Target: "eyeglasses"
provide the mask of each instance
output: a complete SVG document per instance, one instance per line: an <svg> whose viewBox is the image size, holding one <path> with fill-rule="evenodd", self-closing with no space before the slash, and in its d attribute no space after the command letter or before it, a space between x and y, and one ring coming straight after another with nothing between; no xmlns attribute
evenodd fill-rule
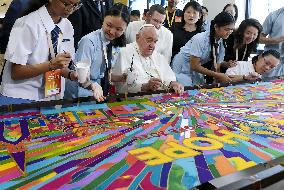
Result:
<svg viewBox="0 0 284 190"><path fill-rule="evenodd" d="M65 10L69 10L70 12L70 10L75 11L77 10L83 5L82 2L78 2L78 3L71 4L64 2L61 1L63 0L57 0L59 1L64 5L65 9Z"/></svg>

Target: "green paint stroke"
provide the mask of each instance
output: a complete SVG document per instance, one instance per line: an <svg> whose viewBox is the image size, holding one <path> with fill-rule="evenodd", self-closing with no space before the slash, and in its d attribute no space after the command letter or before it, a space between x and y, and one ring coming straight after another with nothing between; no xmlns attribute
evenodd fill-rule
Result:
<svg viewBox="0 0 284 190"><path fill-rule="evenodd" d="M95 187L96 187L106 180L112 175L116 172L126 164L126 161L125 160L121 160L121 161L113 166L100 176L94 180L86 186L83 188L82 189L82 190L95 189Z"/></svg>
<svg viewBox="0 0 284 190"><path fill-rule="evenodd" d="M184 169L183 171L182 167L176 165L172 165L171 169L169 173L168 184L168 190L186 190L186 189L182 184L182 180L184 173Z"/></svg>

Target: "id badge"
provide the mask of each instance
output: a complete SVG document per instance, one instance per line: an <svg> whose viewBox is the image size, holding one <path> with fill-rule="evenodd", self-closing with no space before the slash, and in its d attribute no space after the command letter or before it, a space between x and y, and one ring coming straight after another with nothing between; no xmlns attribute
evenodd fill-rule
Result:
<svg viewBox="0 0 284 190"><path fill-rule="evenodd" d="M56 96L54 95L60 94L61 90L61 69L56 69L58 70L50 71L46 72L45 75L45 97Z"/></svg>

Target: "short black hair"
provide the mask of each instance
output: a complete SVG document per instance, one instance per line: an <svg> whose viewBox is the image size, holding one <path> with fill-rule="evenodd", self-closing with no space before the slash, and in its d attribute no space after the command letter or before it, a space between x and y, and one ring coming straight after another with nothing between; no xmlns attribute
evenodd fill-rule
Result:
<svg viewBox="0 0 284 190"><path fill-rule="evenodd" d="M144 9L143 15L144 14L145 14L150 10L148 9Z"/></svg>
<svg viewBox="0 0 284 190"><path fill-rule="evenodd" d="M132 10L131 13L132 16L139 16L140 18L140 14L141 15L139 10Z"/></svg>
<svg viewBox="0 0 284 190"><path fill-rule="evenodd" d="M268 49L270 50L267 50L261 53L260 56L261 54L263 58L264 57L271 55L277 59L279 60L280 58L280 53L276 50L272 49ZM252 59L252 63L255 64L259 57L259 55L255 55Z"/></svg>
<svg viewBox="0 0 284 190"><path fill-rule="evenodd" d="M164 15L166 14L165 8L162 6L158 4L154 4L156 5L152 5L149 10L148 13L149 15L153 15L155 11L156 11L161 14Z"/></svg>
<svg viewBox="0 0 284 190"><path fill-rule="evenodd" d="M267 50L262 53L263 58L264 57L271 55L276 58L279 59L280 59L280 54L277 50L271 49Z"/></svg>

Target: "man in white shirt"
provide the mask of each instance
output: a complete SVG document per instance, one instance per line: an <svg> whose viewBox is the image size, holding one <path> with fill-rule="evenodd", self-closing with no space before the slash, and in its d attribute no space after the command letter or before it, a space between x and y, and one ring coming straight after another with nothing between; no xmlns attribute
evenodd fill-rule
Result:
<svg viewBox="0 0 284 190"><path fill-rule="evenodd" d="M117 76L126 76L123 82L116 82L116 88L119 93L131 92L150 91L154 91L162 89L166 90L173 89L176 93L180 94L184 92L184 87L180 83L176 82L176 78L174 73L167 62L164 56L155 50L156 42L157 44L158 38L155 26L151 24L145 24L140 28L138 33L136 36L136 42L134 42L121 49L117 61L114 66L112 73L112 77Z"/></svg>
<svg viewBox="0 0 284 190"><path fill-rule="evenodd" d="M170 63L172 52L173 36L171 32L166 28L162 25L166 17L165 9L160 5L152 5L147 13L146 20L139 21L135 21L130 23L129 24L126 31L126 39L127 43L131 43L136 41L136 35L143 24L151 24L155 26L157 30L158 37L158 41L156 49L158 52L165 56L166 59L168 64Z"/></svg>

